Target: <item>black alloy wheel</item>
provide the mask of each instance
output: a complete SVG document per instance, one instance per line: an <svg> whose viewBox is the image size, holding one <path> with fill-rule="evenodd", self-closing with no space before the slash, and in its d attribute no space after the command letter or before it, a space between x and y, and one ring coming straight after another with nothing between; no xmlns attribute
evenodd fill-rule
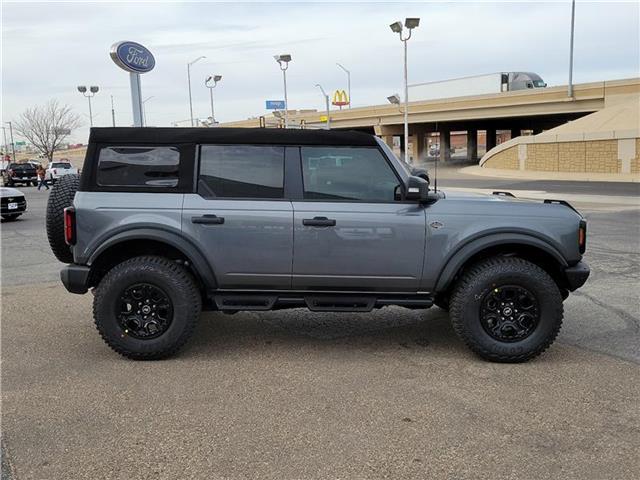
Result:
<svg viewBox="0 0 640 480"><path fill-rule="evenodd" d="M486 294L480 306L480 321L485 331L493 338L502 342L516 342L524 339L531 335L539 323L540 316L537 300L531 292L522 286L514 285L496 286Z"/></svg>
<svg viewBox="0 0 640 480"><path fill-rule="evenodd" d="M173 319L173 304L170 298L161 288L149 283L137 283L126 288L121 294L116 307L118 322L124 333L136 339L145 340L156 338L166 332Z"/></svg>

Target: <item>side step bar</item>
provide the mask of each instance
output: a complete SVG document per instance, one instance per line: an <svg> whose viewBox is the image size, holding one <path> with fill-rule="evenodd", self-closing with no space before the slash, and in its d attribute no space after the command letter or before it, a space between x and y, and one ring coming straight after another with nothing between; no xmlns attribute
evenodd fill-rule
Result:
<svg viewBox="0 0 640 480"><path fill-rule="evenodd" d="M363 295L343 294L315 294L293 293L272 294L248 293L216 293L212 297L217 309L223 311L262 311L289 308L306 308L315 312L369 312L375 308L394 305L410 308L428 308L433 305L433 298L424 295L402 294Z"/></svg>

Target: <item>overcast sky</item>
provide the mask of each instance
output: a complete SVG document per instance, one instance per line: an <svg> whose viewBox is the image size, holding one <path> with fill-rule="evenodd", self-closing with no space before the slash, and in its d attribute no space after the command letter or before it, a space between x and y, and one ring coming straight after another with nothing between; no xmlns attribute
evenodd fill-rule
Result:
<svg viewBox="0 0 640 480"><path fill-rule="evenodd" d="M385 97L402 89L402 44L387 25L406 16L421 17L421 23L409 43L409 80L415 83L500 71L534 71L550 85L567 84L570 13L570 1L493 3L489 2L378 3L366 2L314 3L112 2L43 3L2 1L2 112L4 121L15 119L23 109L55 98L72 106L81 116L86 125L72 134L73 141L86 142L89 122L87 102L76 89L76 85L99 85L100 91L93 100L94 124L102 127L111 125L110 94L114 97L117 125L130 125L132 121L128 74L115 65L109 57L110 45L119 40L134 40L150 48L156 59L156 69L142 76L143 97L154 96L146 104L149 125L164 126L189 118L186 63L201 55L208 57L191 67L195 117L209 117L208 91L204 86L204 76L212 73L224 75L216 90L216 118L222 122L264 114L264 100L282 98L282 75L272 55L289 52L293 58L288 72L289 108L324 108L323 98L314 84L321 83L327 91L346 87L346 75L334 65L338 61L351 70L353 106L385 103ZM574 79L577 83L639 76L639 2L589 2L578 0L576 7L575 57Z"/></svg>

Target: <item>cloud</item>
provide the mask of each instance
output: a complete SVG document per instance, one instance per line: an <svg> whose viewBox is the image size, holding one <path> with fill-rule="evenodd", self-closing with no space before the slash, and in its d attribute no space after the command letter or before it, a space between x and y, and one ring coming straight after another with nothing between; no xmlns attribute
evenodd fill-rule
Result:
<svg viewBox="0 0 640 480"><path fill-rule="evenodd" d="M143 96L155 96L146 104L149 122L158 126L189 118L186 63L203 54L208 58L192 66L192 85L195 113L199 118L209 116L208 90L203 85L205 74L223 74L223 80L216 88L216 115L221 122L264 114L264 99L282 99L282 75L271 55L290 52L293 57L288 73L290 108L324 108L323 100L315 84L320 82L327 91L346 87L346 75L334 65L338 61L351 70L354 105L384 104L386 96L402 89L402 44L387 26L393 21L408 16L421 16L421 24L409 42L410 82L415 83L499 71L535 71L551 85L567 83L570 2L475 3L351 3L170 3L166 2L86 3L33 3L23 1L3 4L2 33L2 76L3 118L13 119L25 108L55 98L74 107L82 115L88 114L87 101L75 90L78 84L96 84L102 88L93 101L96 125L109 125L112 94L119 125L131 124L128 74L114 65L107 52L115 41L128 39L142 43L154 52L157 62L155 70L142 76ZM639 76L639 5L634 2L577 2L574 81L579 82ZM74 132L74 140L86 141L87 127Z"/></svg>

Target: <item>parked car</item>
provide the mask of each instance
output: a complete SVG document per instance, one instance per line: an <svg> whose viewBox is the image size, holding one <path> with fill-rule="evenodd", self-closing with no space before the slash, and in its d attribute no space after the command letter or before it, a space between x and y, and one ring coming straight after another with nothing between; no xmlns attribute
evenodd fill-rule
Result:
<svg viewBox="0 0 640 480"><path fill-rule="evenodd" d="M26 186L30 184L37 185L37 178L36 169L32 164L28 163L10 163L3 175L3 181L4 185L10 187L18 184L22 184Z"/></svg>
<svg viewBox="0 0 640 480"><path fill-rule="evenodd" d="M228 312L306 307L319 312L365 312L391 305L420 309L436 305L449 310L455 332L479 356L497 362L521 362L534 358L550 346L561 328L564 299L588 280L589 268L582 260L586 244L586 220L569 204L560 200L524 201L502 191L489 196L432 191L426 174L400 161L383 141L365 133L321 130L150 128L92 128L82 176L63 175L49 195L46 224L49 242L56 257L67 264L60 274L67 291L82 294L94 288L93 310L95 323L102 338L115 351L132 359L157 359L176 353L192 334L202 308Z"/></svg>
<svg viewBox="0 0 640 480"><path fill-rule="evenodd" d="M0 212L3 219L8 220L14 220L27 210L27 205L24 193L17 189L5 187L0 187Z"/></svg>
<svg viewBox="0 0 640 480"><path fill-rule="evenodd" d="M65 175L72 174L78 174L78 170L68 161L61 161L63 160L50 163L46 171L46 178L54 183L61 177Z"/></svg>

